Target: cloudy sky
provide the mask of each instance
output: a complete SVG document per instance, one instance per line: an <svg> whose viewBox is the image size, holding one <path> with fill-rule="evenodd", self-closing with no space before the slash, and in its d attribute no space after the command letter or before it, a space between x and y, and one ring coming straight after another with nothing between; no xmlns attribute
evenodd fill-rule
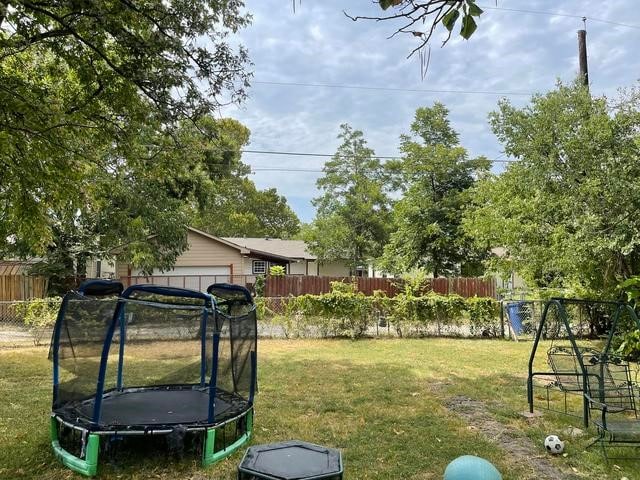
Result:
<svg viewBox="0 0 640 480"><path fill-rule="evenodd" d="M593 93L614 96L618 88L633 85L640 77L640 11L636 0L497 0L477 0L484 9L477 32L468 42L455 37L443 48L439 48L439 37L434 39L430 65L425 79L421 79L419 58L405 58L416 45L416 39L407 35L386 39L400 24L389 22L350 21L343 13L345 9L352 15L376 15L381 10L369 0L302 0L293 13L291 0L246 0L246 6L253 16L253 24L239 34L240 40L249 50L253 64L254 78L249 98L241 107L227 107L222 114L239 120L251 129L251 150L332 154L338 146L336 136L341 122L361 130L378 156L396 156L399 135L407 131L416 108L440 101L447 105L453 125L461 134L461 143L474 155L484 155L492 159L504 159L501 147L487 125L487 114L494 109L500 97L507 96L514 104L525 105L531 93L551 90L557 79L570 82L577 74L577 31L584 24L572 15L591 17L587 22L590 80ZM242 158L256 170L252 177L260 188L276 187L304 222L312 220L314 211L310 201L317 193L315 182L321 173L313 172L262 170L268 168L320 170L326 158L246 153ZM514 12L509 8L558 14ZM439 93L432 90L464 91L477 93ZM374 87L369 89L338 88L338 86ZM495 168L498 172L503 165L496 162Z"/></svg>

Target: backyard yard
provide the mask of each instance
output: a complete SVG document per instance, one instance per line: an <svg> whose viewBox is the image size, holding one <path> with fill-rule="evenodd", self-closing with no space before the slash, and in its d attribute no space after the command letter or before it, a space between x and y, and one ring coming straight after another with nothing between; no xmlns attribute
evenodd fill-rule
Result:
<svg viewBox="0 0 640 480"><path fill-rule="evenodd" d="M546 412L542 418L527 420L519 414L526 409L526 367L531 343L440 338L432 339L322 340L260 340L259 345L259 394L256 401L255 443L300 439L339 448L343 453L346 479L440 479L447 464L458 455L473 454L490 459L503 474L503 479L640 478L640 463L611 461L608 468L597 448L584 451L595 435L592 430L573 438L564 432L572 425L582 428L579 420ZM46 348L0 349L0 393L0 478L80 478L54 460L49 442L48 421L51 398L50 366ZM159 452L154 455L122 454L100 459L99 478L234 479L241 452L210 468L201 469L196 453L186 451L181 460ZM545 435L556 433L566 441L565 456L551 457L542 446Z"/></svg>

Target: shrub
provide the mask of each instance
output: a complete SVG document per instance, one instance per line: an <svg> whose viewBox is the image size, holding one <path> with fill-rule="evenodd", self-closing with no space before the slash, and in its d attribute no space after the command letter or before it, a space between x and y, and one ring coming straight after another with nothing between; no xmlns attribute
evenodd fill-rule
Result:
<svg viewBox="0 0 640 480"><path fill-rule="evenodd" d="M382 320L389 323L398 336L423 336L431 334L443 335L452 332L451 327L468 322L471 335L498 336L500 331L498 302L490 298L473 298L465 299L457 295L441 295L431 292L425 295L415 296L406 291L394 297L388 297L383 291L376 291L372 296L367 296L360 292L350 283L332 282L331 292L320 295L305 295L279 300L277 309L266 299L257 301L260 318L281 327L285 336L348 336L352 338L358 338L366 335L369 329Z"/></svg>
<svg viewBox="0 0 640 480"><path fill-rule="evenodd" d="M640 360L640 330L636 330L625 334L622 338L622 342L615 351L618 354L628 361L637 362Z"/></svg>
<svg viewBox="0 0 640 480"><path fill-rule="evenodd" d="M465 300L466 308L469 315L470 325L470 331L472 335L476 335L496 337L501 334L499 319L499 314L500 306L498 302L491 298L472 297Z"/></svg>
<svg viewBox="0 0 640 480"><path fill-rule="evenodd" d="M269 275L271 276L275 276L279 277L281 276L285 276L286 270L285 272L285 267L278 265L274 265L269 268Z"/></svg>
<svg viewBox="0 0 640 480"><path fill-rule="evenodd" d="M26 325L33 337L35 346L41 345L44 335L55 325L57 314L61 304L62 299L59 297L49 297L42 299L34 299L17 304L16 308L16 312Z"/></svg>
<svg viewBox="0 0 640 480"><path fill-rule="evenodd" d="M262 275L258 275L256 279L254 286L256 297L262 297L264 296L265 284L265 277Z"/></svg>

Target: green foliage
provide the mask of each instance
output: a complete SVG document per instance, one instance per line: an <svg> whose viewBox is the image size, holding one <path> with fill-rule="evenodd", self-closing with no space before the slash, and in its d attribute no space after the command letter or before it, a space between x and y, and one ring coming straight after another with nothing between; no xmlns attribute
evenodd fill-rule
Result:
<svg viewBox="0 0 640 480"><path fill-rule="evenodd" d="M467 270L469 266L477 264L486 254L486 248L478 248L463 231L461 226L463 213L469 202L469 189L475 184L475 179L486 174L491 164L484 158L469 159L465 149L459 145L458 133L450 126L447 107L440 103L435 103L433 107L418 108L411 126L411 135L401 135L401 150L404 156L401 160L388 162L387 166L395 185L404 195L394 206L392 232L380 264L387 271L399 273L417 266L424 268L435 276L460 275L460 265Z"/></svg>
<svg viewBox="0 0 640 480"><path fill-rule="evenodd" d="M47 340L51 329L55 324L57 316L62 300L60 297L49 297L41 299L34 299L18 303L14 306L16 315L25 323L34 339L35 346L41 345L43 340Z"/></svg>
<svg viewBox="0 0 640 480"><path fill-rule="evenodd" d="M429 284L429 274L425 268L417 267L402 273L401 278L402 282L400 283L406 295L418 296L423 293Z"/></svg>
<svg viewBox="0 0 640 480"><path fill-rule="evenodd" d="M256 297L262 297L264 294L265 287L266 281L265 276L261 275L260 275L256 277L255 285L254 286Z"/></svg>
<svg viewBox="0 0 640 480"><path fill-rule="evenodd" d="M280 265L271 265L269 269L269 275L271 276L275 276L279 277L281 276L285 276L286 270L285 272L285 267Z"/></svg>
<svg viewBox="0 0 640 480"><path fill-rule="evenodd" d="M519 109L504 99L490 118L492 129L504 146L505 153L519 161L508 165L503 174L487 176L479 182L473 197L474 208L468 210L464 224L467 232L478 244L505 247L506 255L491 259L491 269L504 273L516 270L532 287L581 288L589 297L614 294L618 281L640 274L640 224L636 220L640 195L640 164L638 160L638 130L640 126L640 97L636 89L609 103L605 97L596 97L577 82L568 86L560 84L548 94L534 96L528 106Z"/></svg>
<svg viewBox="0 0 640 480"><path fill-rule="evenodd" d="M191 143L195 155L199 155L209 177L214 181L209 194L203 201L197 216L194 220L194 226L218 236L241 237L264 237L287 238L297 233L299 229L299 220L287 203L286 199L278 194L275 188L258 190L253 182L247 177L250 173L250 167L241 161L241 149L249 143L249 130L243 125L232 119L213 120L208 135L204 137L200 134L202 127L197 129L189 128L185 140Z"/></svg>
<svg viewBox="0 0 640 480"><path fill-rule="evenodd" d="M618 348L614 351L620 355L627 360L637 362L640 360L640 330L636 330L626 334L622 337L622 341Z"/></svg>
<svg viewBox="0 0 640 480"><path fill-rule="evenodd" d="M336 293L355 294L358 292L358 286L356 281L352 282L332 281L330 284L330 289L332 293Z"/></svg>
<svg viewBox="0 0 640 480"><path fill-rule="evenodd" d="M145 272L169 269L187 246L186 237L187 226L194 225L217 235L272 235L278 232L285 236L296 231L298 221L284 199L271 190L259 191L247 176L250 170L241 160L241 149L249 141L249 129L234 120L203 117L196 123L189 121L179 123L170 137L151 130L158 125L140 126L137 137L131 137L129 148L122 156L104 156L105 168L87 168L84 173L85 191L60 208L49 205L47 220L51 235L43 251L29 244L28 238L14 235L15 244L5 245L4 251L15 256L42 256L44 261L34 267L34 272L48 275L52 293L60 293L69 289L66 280L71 276L84 274L85 260L91 257L110 258L117 252L118 258ZM0 230L7 225L0 221Z"/></svg>
<svg viewBox="0 0 640 480"><path fill-rule="evenodd" d="M496 337L500 335L499 325L496 320L500 313L500 304L494 300L489 298L474 297L466 299L466 310L469 314L470 328L472 335L478 335Z"/></svg>
<svg viewBox="0 0 640 480"><path fill-rule="evenodd" d="M464 299L457 295L439 295L431 292L421 296L415 296L402 293L394 297L391 312L392 321L399 335L411 334L421 336L431 334L430 327L435 327L437 335L442 335L448 326L459 325L464 308Z"/></svg>
<svg viewBox="0 0 640 480"><path fill-rule="evenodd" d="M256 306L256 310L258 319L262 320L264 319L273 317L276 313L273 309L269 298L266 298L261 296L257 296L253 299Z"/></svg>
<svg viewBox="0 0 640 480"><path fill-rule="evenodd" d="M380 7L384 10L386 10L390 7L392 6L396 6L403 2L401 1L403 0L380 0L379 3Z"/></svg>
<svg viewBox="0 0 640 480"><path fill-rule="evenodd" d="M35 52L54 57L57 63L65 66L79 83L82 96L75 100L78 108L97 114L108 105L100 104L134 88L154 105L160 114L168 118L195 117L202 113L211 112L225 101L222 97L225 92L235 97L245 95L241 84L249 79L244 70L248 62L246 49L238 48L236 52L228 43L228 35L249 24L250 18L243 11L241 2L233 1L195 0L167 3L158 2L113 4L105 0L86 2L67 2L45 1L34 3L9 0L3 4L0 43L4 58ZM208 44L206 50L194 38L205 38ZM50 108L43 98L44 118Z"/></svg>
<svg viewBox="0 0 640 480"><path fill-rule="evenodd" d="M454 26L460 15L460 12L457 10L453 10L449 12L443 17L442 22L443 26L450 32L452 32Z"/></svg>
<svg viewBox="0 0 640 480"><path fill-rule="evenodd" d="M131 247L130 260L144 268L152 264L166 266L186 244L177 233L189 222L189 209L184 205L190 189L173 179L184 177L179 131L185 121L194 122L212 112L224 102L243 100L248 79L246 49L230 47L227 36L248 24L249 18L238 1L189 0L180 2L71 2L43 1L35 3L8 0L0 8L0 103L4 107L0 132L0 255L45 257L54 249L86 252L100 249L106 242L101 237L118 236L120 243Z"/></svg>
<svg viewBox="0 0 640 480"><path fill-rule="evenodd" d="M384 292L376 291L371 297L357 291L351 283L333 282L331 292L321 295L305 295L283 299L257 299L260 319L282 328L286 337L299 336L347 336L351 338L359 338L367 335L367 330L383 319L389 322L398 336L419 336L452 334L452 327L468 325L473 336L498 336L500 331L499 316L499 302L490 298L473 298L465 299L457 295L441 295L431 292L414 296L410 292L402 293L394 297L388 297Z"/></svg>
<svg viewBox="0 0 640 480"><path fill-rule="evenodd" d="M317 255L320 261L347 261L353 274L357 268L378 257L387 238L389 225L389 199L384 189L384 172L379 160L374 157L374 151L369 148L362 132L343 124L338 137L342 142L333 158L325 163L323 170L324 174L316 183L322 194L312 201L317 208L317 215L310 228L306 230L304 239L309 245L310 251Z"/></svg>
<svg viewBox="0 0 640 480"><path fill-rule="evenodd" d="M298 219L275 189L260 191L247 177L251 170L240 161L240 150L249 140L249 130L234 120L214 119L211 115L221 104L243 100L248 82L246 49L229 45L229 35L250 23L241 1L189 0L182 2L115 3L99 0L90 2L5 2L0 10L0 99L4 114L0 132L0 256L44 258L33 271L50 275L53 290L64 290L66 277L84 274L88 257L111 258L116 247L120 258L145 272L169 269L186 247L186 227L193 223L218 235L287 236L297 233Z"/></svg>
<svg viewBox="0 0 640 480"><path fill-rule="evenodd" d="M452 1L430 0L422 2L414 2L406 0L380 0L378 3L382 10L387 10L391 7L396 7L402 12L396 15L400 17L404 16L413 21L408 25L412 27L420 22L424 24L428 21L432 32L439 22L451 33L456 23L460 17L462 18L460 34L464 39L469 39L477 29L477 27L474 17L479 17L484 11L476 4L476 0L460 0ZM416 31L402 29L401 31L407 31L421 37L425 36L429 39L431 35ZM406 11L410 11L410 13L401 13Z"/></svg>
<svg viewBox="0 0 640 480"><path fill-rule="evenodd" d="M624 296L626 301L627 301L633 305L637 306L640 300L640 274L632 277L625 280L618 285L618 289Z"/></svg>
<svg viewBox="0 0 640 480"><path fill-rule="evenodd" d="M465 39L469 39L477 29L477 25L472 15L467 13L463 18L460 35Z"/></svg>

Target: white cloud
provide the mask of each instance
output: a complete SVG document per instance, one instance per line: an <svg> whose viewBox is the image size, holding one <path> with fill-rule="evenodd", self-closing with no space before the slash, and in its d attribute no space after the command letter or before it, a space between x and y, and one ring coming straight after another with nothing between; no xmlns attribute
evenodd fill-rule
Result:
<svg viewBox="0 0 640 480"><path fill-rule="evenodd" d="M247 0L247 8L254 16L254 24L240 33L240 41L247 46L254 64L255 80L270 81L374 86L395 88L523 92L543 92L553 88L557 78L570 82L577 73L577 30L582 27L581 19L528 14L489 9L480 18L478 32L467 42L455 36L442 50L434 41L429 72L421 82L418 58L404 58L417 43L412 36L402 36L386 39L398 25L385 22L353 22L343 15L344 1L303 2L293 14L290 3L279 0ZM369 142L379 155L396 155L399 135L408 128L416 108L440 100L450 108L453 126L460 131L462 144L474 155L498 156L502 150L487 124L487 114L496 107L499 96L358 90L316 87L282 86L254 84L250 92L251 97L241 108L229 107L221 113L239 119L252 130L252 149L333 153L337 146L336 134L340 123L347 122L364 131ZM590 74L594 93L614 94L617 88L635 83L640 67L640 57L634 54L640 41L640 30L587 21ZM503 0L499 7L548 11L615 20L640 26L640 10L627 0L564 0L541 0L522 2ZM253 178L260 187L275 187L288 198L300 216L307 220L314 215L309 201L314 195L316 174L295 172L258 172ZM257 167L322 168L323 158L247 155L244 160ZM367 0L351 0L348 7L351 14L376 14L378 7ZM524 105L529 97L516 96L510 98L515 105Z"/></svg>

